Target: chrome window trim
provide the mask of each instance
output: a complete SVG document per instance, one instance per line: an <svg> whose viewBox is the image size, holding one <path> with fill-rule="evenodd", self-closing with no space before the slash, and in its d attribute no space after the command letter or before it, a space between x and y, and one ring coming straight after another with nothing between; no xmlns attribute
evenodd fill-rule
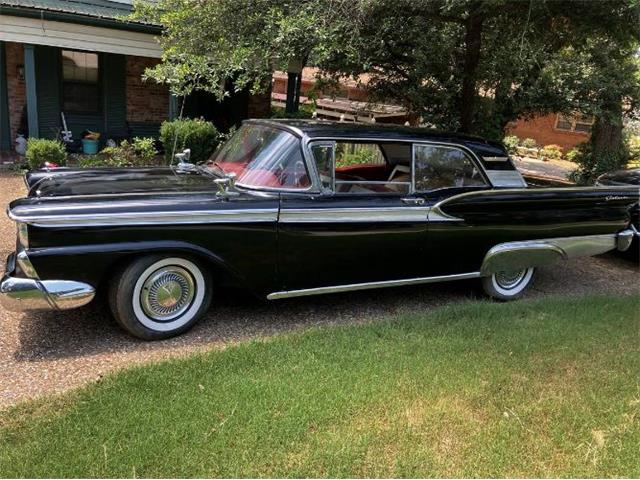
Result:
<svg viewBox="0 0 640 480"><path fill-rule="evenodd" d="M410 194L419 193L428 193L427 191L423 192L416 192L415 187L415 179L414 156L415 145L427 145L440 146L459 149L469 155L474 163L478 168L487 184L487 188L493 186L488 178L487 171L480 159L471 149L461 144L449 142L409 139L402 139L383 137L379 138L375 137L364 136L362 137L315 137L312 139L306 138L307 143L322 142L326 142L349 141L363 143L406 143L411 144L411 157L412 185ZM334 153L334 163L335 161L335 151Z"/></svg>
<svg viewBox="0 0 640 480"><path fill-rule="evenodd" d="M272 209L250 209L187 211L131 212L101 213L90 213L70 215L45 215L23 216L11 215L11 219L37 226L64 227L87 226L144 225L166 225L222 223L272 222L276 222L278 217L278 208Z"/></svg>
<svg viewBox="0 0 640 480"><path fill-rule="evenodd" d="M432 283L446 281L474 279L481 277L480 272L472 272L468 273L425 277L420 277L405 279L386 281L379 281L321 287L295 290L273 292L267 295L267 299L272 300L312 295L328 294L335 293L370 289L394 287Z"/></svg>
<svg viewBox="0 0 640 480"><path fill-rule="evenodd" d="M327 147L332 149L331 158L332 171L331 176L331 189L332 193L335 193L335 159L336 141L322 140L319 141L315 139L312 140L305 136L306 142L306 151L308 155L307 163L311 165L310 171L313 177L312 182L316 187L315 192L319 192L326 191L326 187L323 186L321 177L316 165L315 158L312 151L314 147Z"/></svg>

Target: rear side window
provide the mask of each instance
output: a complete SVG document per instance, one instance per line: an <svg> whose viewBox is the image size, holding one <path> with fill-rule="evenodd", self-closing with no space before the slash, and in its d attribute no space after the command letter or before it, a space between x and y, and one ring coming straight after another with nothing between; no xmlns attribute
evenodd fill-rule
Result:
<svg viewBox="0 0 640 480"><path fill-rule="evenodd" d="M471 158L463 151L457 148L434 145L414 145L415 191L427 191L455 187L483 186L487 184L480 171Z"/></svg>

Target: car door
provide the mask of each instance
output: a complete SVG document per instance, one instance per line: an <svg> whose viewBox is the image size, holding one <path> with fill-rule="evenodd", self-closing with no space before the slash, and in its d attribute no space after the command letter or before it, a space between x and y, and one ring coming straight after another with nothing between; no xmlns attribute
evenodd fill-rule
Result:
<svg viewBox="0 0 640 480"><path fill-rule="evenodd" d="M336 141L311 142L308 151L311 157L310 165L322 186L322 191L314 193L282 193L278 223L279 273L285 289L294 290L406 279L421 276L427 223L427 210L423 198L413 193L410 176L402 182L386 182L379 180L360 181L359 177L345 173L355 170L352 165L343 168L342 173L336 173ZM355 166L361 171L380 170L379 165ZM411 152L411 144L405 147Z"/></svg>
<svg viewBox="0 0 640 480"><path fill-rule="evenodd" d="M414 144L413 151L414 187L417 196L424 198L425 206L429 208L427 235L424 256L424 275L435 277L470 273L478 270L487 248L487 242L494 241L498 232L484 228L472 220L445 214L438 209L438 204L445 199L468 192L490 189L491 185L482 167L469 151L460 146L428 143ZM490 217L496 213L489 211L481 213L483 217Z"/></svg>

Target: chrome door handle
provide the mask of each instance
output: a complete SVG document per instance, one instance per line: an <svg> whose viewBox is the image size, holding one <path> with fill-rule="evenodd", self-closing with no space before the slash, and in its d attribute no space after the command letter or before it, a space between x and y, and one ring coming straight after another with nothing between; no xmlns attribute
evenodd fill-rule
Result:
<svg viewBox="0 0 640 480"><path fill-rule="evenodd" d="M400 199L404 204L411 205L424 205L425 201L425 199L424 198L416 197L409 197L405 198Z"/></svg>

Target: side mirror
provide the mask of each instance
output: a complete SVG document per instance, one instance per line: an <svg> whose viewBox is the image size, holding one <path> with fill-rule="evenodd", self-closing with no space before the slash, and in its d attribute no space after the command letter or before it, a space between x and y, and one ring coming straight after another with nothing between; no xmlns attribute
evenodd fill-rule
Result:
<svg viewBox="0 0 640 480"><path fill-rule="evenodd" d="M233 192L229 191L235 187L236 174L232 172L228 173L222 178L215 179L214 182L218 188L217 196L228 197L232 195L237 195L237 192Z"/></svg>

